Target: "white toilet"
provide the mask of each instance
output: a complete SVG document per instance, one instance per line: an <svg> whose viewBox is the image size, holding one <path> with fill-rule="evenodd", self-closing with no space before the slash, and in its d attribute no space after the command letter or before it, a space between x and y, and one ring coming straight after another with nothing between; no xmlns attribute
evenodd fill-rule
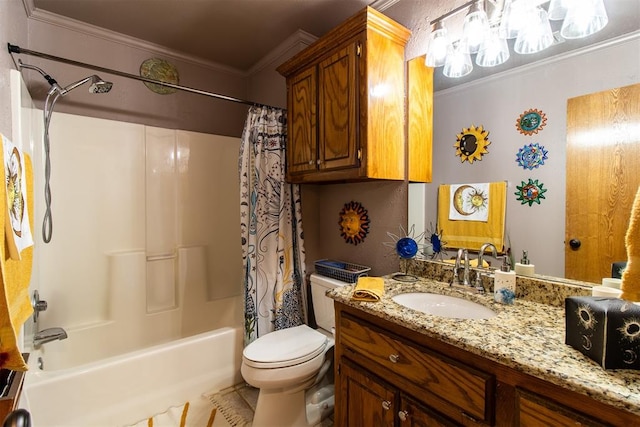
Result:
<svg viewBox="0 0 640 427"><path fill-rule="evenodd" d="M260 389L252 427L302 427L315 425L332 412L334 405L334 387L332 381L328 379L333 360L333 330L335 323L333 300L325 295L327 290L348 284L313 273L311 277L311 292L316 321L319 329L315 330L306 325L275 331L258 338L244 349L241 373L245 381L250 385Z"/></svg>

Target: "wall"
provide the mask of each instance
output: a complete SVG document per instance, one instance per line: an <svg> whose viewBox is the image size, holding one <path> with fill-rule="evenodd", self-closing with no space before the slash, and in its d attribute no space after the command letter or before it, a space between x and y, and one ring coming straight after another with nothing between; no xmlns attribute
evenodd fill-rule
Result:
<svg viewBox="0 0 640 427"><path fill-rule="evenodd" d="M5 47L7 41L12 40L14 44L25 44L28 38L27 33L27 20L21 0L4 0L0 2L0 39L4 41L2 47L4 53L0 54L0 132L11 139L12 131L11 95L10 74L10 70L15 68L11 57L7 52Z"/></svg>
<svg viewBox="0 0 640 427"><path fill-rule="evenodd" d="M399 271L399 260L393 248L384 245L395 240L386 233L401 234L400 225L406 229L407 219L407 184L403 182L383 181L346 184L322 185L303 185L303 224L305 232L305 242L311 242L306 247L308 271L313 271L313 262L319 259L329 258L372 267L370 275L382 275ZM370 230L363 242L356 245L346 242L341 235L339 223L339 215L345 204L353 201L360 202L368 212Z"/></svg>
<svg viewBox="0 0 640 427"><path fill-rule="evenodd" d="M62 87L94 73L114 83L113 89L107 94L89 94L86 87L77 88L59 101L56 107L56 111L174 129L180 129L229 136L240 136L248 106L215 99L182 91L167 95L159 95L148 89L143 82L21 54L22 61L38 66L51 75ZM28 19L29 41L27 49L132 74L139 75L140 66L144 60L154 57L165 59L174 64L179 72L181 85L244 99L247 95L245 76L241 71L207 62L147 43L88 26L79 27L51 16L46 16L47 20ZM40 107L49 87L45 80L35 71L23 71L33 98ZM8 42L19 44L9 37Z"/></svg>
<svg viewBox="0 0 640 427"><path fill-rule="evenodd" d="M589 93L640 82L640 35L633 36L619 42L585 50L500 74L468 84L436 93L434 100L434 171L433 183L426 185L426 199L423 206L426 211L425 227L436 223L436 207L437 185L447 183L466 183L508 180L507 205L507 229L514 255L519 259L523 250L528 250L530 259L536 266L536 272L554 276L564 276L565 143L567 99ZM472 125L483 126L489 133L490 146L481 161L461 163L455 152L456 135ZM518 148L535 141L548 150L548 159L543 166L533 170L525 170L516 163ZM532 107L541 110L547 115L547 124L538 134L531 136L520 135L515 126L518 116ZM539 180L547 190L540 205L524 205L515 197L516 187L530 178Z"/></svg>

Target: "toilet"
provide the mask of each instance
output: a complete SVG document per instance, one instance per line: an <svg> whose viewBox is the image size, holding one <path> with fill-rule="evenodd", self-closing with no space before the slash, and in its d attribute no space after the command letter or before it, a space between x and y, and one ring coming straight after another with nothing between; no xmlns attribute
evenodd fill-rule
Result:
<svg viewBox="0 0 640 427"><path fill-rule="evenodd" d="M334 329L335 323L333 300L325 295L328 290L347 285L347 283L313 273L310 278L312 302L318 329L313 329L306 325L302 325L272 332L262 336L251 343L244 349L241 372L244 379L249 385L260 389L252 427L296 427L313 426L332 413L334 405L333 364Z"/></svg>

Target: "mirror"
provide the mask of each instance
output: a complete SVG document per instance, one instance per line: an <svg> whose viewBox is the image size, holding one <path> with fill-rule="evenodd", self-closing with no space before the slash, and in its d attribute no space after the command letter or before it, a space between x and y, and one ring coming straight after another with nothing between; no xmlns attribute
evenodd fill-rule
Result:
<svg viewBox="0 0 640 427"><path fill-rule="evenodd" d="M511 248L515 260L519 261L523 251L527 251L536 273L548 276L565 277L565 207L567 111L567 100L579 96L640 82L640 36L636 33L597 46L593 46L469 83L434 93L433 182L428 184L410 184L409 197L409 225L416 224L416 233L433 229L436 223L437 188L440 184L471 183L508 180L507 201L506 245ZM489 132L487 152L481 159L472 163L461 162L455 151L456 135L469 126L481 126ZM517 161L517 154L523 147L535 143L549 151L545 163L531 169L523 168ZM520 132L516 125L521 115L532 109L543 111L547 119L546 126L537 133L527 135ZM516 197L517 188L530 179L536 180L547 190L539 203L524 203Z"/></svg>

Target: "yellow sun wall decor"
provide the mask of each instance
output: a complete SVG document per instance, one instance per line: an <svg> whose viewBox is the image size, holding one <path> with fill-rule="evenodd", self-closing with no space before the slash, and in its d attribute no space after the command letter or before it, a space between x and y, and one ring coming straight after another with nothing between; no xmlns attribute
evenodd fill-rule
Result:
<svg viewBox="0 0 640 427"><path fill-rule="evenodd" d="M339 226L340 224L341 235L347 243L357 245L363 241L368 234L370 221L368 215L368 211L358 202L352 201L345 204L340 213Z"/></svg>
<svg viewBox="0 0 640 427"><path fill-rule="evenodd" d="M460 157L461 162L467 161L471 164L476 160L482 160L482 156L488 153L487 146L491 143L488 139L489 132L483 129L483 126L475 127L473 124L470 128L463 128L461 133L457 134L457 140L454 146L456 149L456 155Z"/></svg>

